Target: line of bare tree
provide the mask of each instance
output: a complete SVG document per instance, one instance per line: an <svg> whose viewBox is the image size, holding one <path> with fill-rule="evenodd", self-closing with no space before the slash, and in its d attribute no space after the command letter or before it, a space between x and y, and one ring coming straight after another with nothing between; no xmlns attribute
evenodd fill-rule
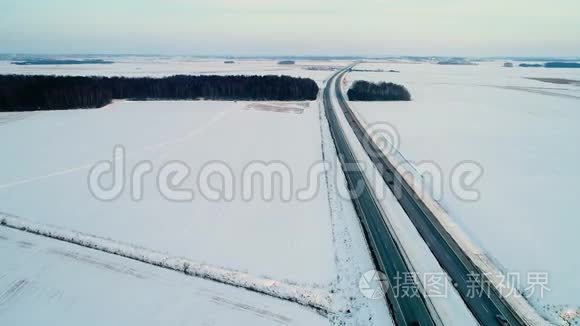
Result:
<svg viewBox="0 0 580 326"><path fill-rule="evenodd" d="M83 108L101 108L115 99L146 100L256 100L299 101L316 99L319 90L317 84L311 79L282 76L194 76L181 75L161 78L144 77L140 78L118 77L35 76L17 75L0 75L0 111L61 110Z"/></svg>

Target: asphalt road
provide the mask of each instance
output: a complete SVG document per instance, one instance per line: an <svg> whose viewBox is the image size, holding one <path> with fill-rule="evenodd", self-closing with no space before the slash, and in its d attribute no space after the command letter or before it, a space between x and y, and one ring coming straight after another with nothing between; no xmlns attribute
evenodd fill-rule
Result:
<svg viewBox="0 0 580 326"><path fill-rule="evenodd" d="M401 253L386 224L381 210L373 193L370 189L362 172L357 169L346 169L345 173L349 189L353 194L353 203L361 221L378 269L386 275L389 285L385 287L390 310L397 325L435 325L427 308L424 298L420 295L395 295L398 291L393 287L400 283L399 278L410 273ZM335 75L329 80L324 92L323 100L333 139L337 149L339 158L344 167L357 161L343 132L338 121L330 99L331 86L337 75Z"/></svg>
<svg viewBox="0 0 580 326"><path fill-rule="evenodd" d="M340 129L339 125L330 118L334 115L329 98L331 89L336 93L340 107L359 141L369 145L364 147L386 183L397 196L398 201L413 223L435 256L439 263L448 274L457 290L468 307L481 325L524 325L523 322L492 286L488 286L483 282L477 295L474 295L474 282L479 281L472 275L481 275L480 282L486 278L478 269L444 228L430 210L426 207L407 183L390 163L381 150L371 139L364 127L352 112L341 91L340 84L344 76L350 69L350 67L341 71L327 84L325 98L325 108L331 124L331 129ZM377 242L375 246L371 246L379 255L383 261L390 263L397 262L392 256L400 256L394 253L391 247L385 247L380 239L388 236L381 226L382 221L370 221L367 226L373 235L369 240ZM366 217L366 219L383 219L379 214ZM345 145L336 145L339 153L343 154ZM410 307L407 306L421 302L410 302L401 307L402 311ZM408 318L412 318L414 311L424 312L420 309L407 313ZM505 319L505 323L499 322L501 316ZM426 320L422 316L420 325ZM385 266L387 273L392 269Z"/></svg>

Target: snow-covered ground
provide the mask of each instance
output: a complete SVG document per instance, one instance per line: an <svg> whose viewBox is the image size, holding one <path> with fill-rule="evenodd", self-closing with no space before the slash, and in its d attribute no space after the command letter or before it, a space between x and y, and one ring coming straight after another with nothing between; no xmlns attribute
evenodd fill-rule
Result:
<svg viewBox="0 0 580 326"><path fill-rule="evenodd" d="M207 325L328 325L328 320L315 312L292 303L229 286L188 276L116 256L6 228L0 228L0 256L2 260L2 268L0 272L0 324L7 325L57 324L62 325L181 325L186 324Z"/></svg>
<svg viewBox="0 0 580 326"><path fill-rule="evenodd" d="M329 69L346 66L349 61L335 60L296 60L295 65L279 65L278 60L234 59L234 64L225 64L223 59L200 59L184 57L174 57L170 58L158 57L114 57L109 59L115 63L111 64L52 65L15 65L8 61L0 61L0 74L57 75L86 76L127 76L134 77L153 76L158 77L176 75L202 75L283 75L312 78L317 81L322 81L331 74Z"/></svg>
<svg viewBox="0 0 580 326"><path fill-rule="evenodd" d="M203 102L120 102L99 110L82 110L38 113L16 122L4 125L0 130L3 153L12 162L0 171L0 206L4 212L46 224L53 224L70 229L127 242L216 265L294 282L322 286L331 283L334 271L328 207L325 192L320 191L316 198L301 203L295 199L287 202L277 199L265 202L258 197L244 202L240 188L234 190L234 200L209 200L204 198L197 180L204 167L214 161L219 161L231 168L238 185L246 168L254 162L280 161L287 164L299 189L306 187L309 166L322 158L317 107L306 107L303 114L281 113L245 109L250 103ZM126 188L117 199L105 202L94 197L87 183L90 168L99 161L113 160L113 147L120 145L126 150ZM157 177L164 166L171 161L184 162L191 172L181 188L193 190L194 199L180 202L165 199L157 186ZM143 200L133 201L130 180L132 172L139 162L150 161L154 170L144 177ZM17 143L10 135L20 135Z"/></svg>
<svg viewBox="0 0 580 326"><path fill-rule="evenodd" d="M360 275L374 268L350 200L337 195L338 189L344 188L344 179L330 178L311 194L299 192L310 184L313 176L323 180L316 169L318 163L334 153L324 125L319 102L271 103L202 101L154 102L126 102L120 101L101 109L24 113L0 113L0 144L3 159L0 165L0 212L47 230L53 226L67 232L143 248L148 252L157 252L236 275L240 274L328 294L331 299L328 320L333 323L362 324L390 324L390 318L383 300L366 300L357 288ZM277 65L275 61L249 61L228 65L216 60L197 61L133 59L121 64L47 67L0 64L0 73L156 76L176 74L214 73L227 74L280 74L313 78L321 84L332 71L305 69L313 65L328 67L342 64L338 62L307 62L288 67ZM243 179L252 169L265 170L264 165L271 162L282 163L276 166L290 173L283 183L291 189L290 199L284 199L276 186L272 200L261 198L261 186L250 187L250 198L245 198L243 190L249 184ZM124 165L125 171L120 195L109 201L97 199L89 186L91 169L101 161ZM220 187L220 179L212 178L206 183L201 171L231 174L233 183L231 198L208 198L209 187ZM158 177L173 161L189 168L189 176L180 184L159 185ZM297 305L303 311L297 314L295 324L319 323L317 312ZM178 201L165 197L175 187L193 191L193 200ZM144 174L142 187L134 187L132 172L149 164L152 171ZM66 278L58 279L53 273L38 282L54 282L73 292L76 283L66 284ZM41 253L30 269L57 264L53 258ZM103 289L90 300L107 300L104 291L122 281L103 279ZM201 303L188 318L198 324L202 322L204 307ZM20 252L14 249L1 254L8 262L19 261ZM29 302L23 300L20 304L12 303L10 310L21 311ZM124 159L112 159L115 147L124 151ZM111 173L101 179L106 188L113 180ZM87 308L80 304L71 309L80 315ZM223 319L216 319L215 324L229 324L226 311ZM220 312L222 300L210 300ZM137 189L142 189L142 199L133 198ZM20 281L18 269L11 274L16 282ZM194 303L205 300L204 294L192 299ZM235 298L224 305L236 306ZM160 288L160 296L171 290ZM139 297L144 301L148 294L140 293ZM308 194L305 200L298 194ZM109 318L115 321L114 311Z"/></svg>
<svg viewBox="0 0 580 326"><path fill-rule="evenodd" d="M439 202L470 238L488 253L504 271L520 276L519 287L523 292L532 285L529 276L548 273L548 290L541 296L538 286L529 298L537 307L548 312L558 312L579 308L580 279L577 272L580 267L577 249L580 245L577 235L579 225L572 214L579 195L580 174L575 170L580 154L577 144L580 134L577 124L580 119L580 86L572 84L554 84L528 79L528 77L580 80L580 69L502 68L503 62L488 62L470 66L445 66L426 63L419 64L405 63L374 62L357 65L357 69L381 69L385 72L352 72L346 76L350 82L360 79L401 83L409 89L413 98L413 102L368 103L350 102L366 123L387 122L395 127L400 136L399 150L404 157L418 166L426 162L433 162L441 169L443 178L443 192ZM452 192L450 182L455 166L464 161L476 161L483 169L483 175L475 185L481 196L477 201L465 201ZM391 69L401 72L386 72Z"/></svg>

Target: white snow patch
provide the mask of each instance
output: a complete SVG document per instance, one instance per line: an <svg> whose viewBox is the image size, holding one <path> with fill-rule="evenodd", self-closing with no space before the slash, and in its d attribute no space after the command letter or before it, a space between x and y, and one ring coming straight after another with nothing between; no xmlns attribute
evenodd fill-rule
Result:
<svg viewBox="0 0 580 326"><path fill-rule="evenodd" d="M314 310L294 303L243 289L196 277L118 256L6 227L0 227L0 255L2 262L0 273L0 325L60 325L65 326L88 325L205 325L246 325L261 326L284 325L329 325L330 321Z"/></svg>
<svg viewBox="0 0 580 326"><path fill-rule="evenodd" d="M99 110L80 110L45 112L0 127L0 145L4 154L0 172L0 206L2 211L43 224L48 224L137 245L197 261L310 287L327 288L336 275L331 234L327 193L324 188L304 201L297 196L299 190L307 188L311 166L322 160L319 117L315 102L287 103L304 109L303 115L244 110L252 102L200 101L162 101L157 102L118 102ZM112 159L113 149L118 145L125 147L127 175L121 181L125 187L121 195L113 201L102 201L93 196L87 183L89 171L98 162ZM250 201L243 198L243 179L248 167L280 161L293 173L283 186L292 186L292 196L288 202L278 197L280 186L275 186L273 200L263 200L259 181ZM157 181L161 169L171 161L181 161L191 170L182 187L195 193L192 201L181 202L168 200L161 194ZM233 200L215 200L204 196L198 176L215 161L227 166L233 174ZM131 171L142 162L152 162L154 170L144 177L142 201L132 200ZM103 176L103 182L108 185L112 182L112 174Z"/></svg>
<svg viewBox="0 0 580 326"><path fill-rule="evenodd" d="M34 223L23 218L0 213L0 225L82 246L176 271L189 275L243 288L300 304L318 310L324 314L329 314L331 307L331 299L329 294L322 290L306 288L275 280L256 277L243 272L231 270L199 263L180 257L176 257L160 252L116 241L53 226Z"/></svg>

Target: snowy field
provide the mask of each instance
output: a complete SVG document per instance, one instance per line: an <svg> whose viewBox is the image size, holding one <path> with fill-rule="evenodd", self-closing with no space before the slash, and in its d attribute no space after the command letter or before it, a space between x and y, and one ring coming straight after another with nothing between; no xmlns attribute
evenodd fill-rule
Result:
<svg viewBox="0 0 580 326"><path fill-rule="evenodd" d="M0 274L0 325L36 325L40 324L79 325L177 325L192 324L192 314L196 325L329 325L328 320L318 314L291 303L241 289L187 276L116 256L5 228L0 228L0 256L2 260L2 270ZM32 306L35 313L29 313Z"/></svg>
<svg viewBox="0 0 580 326"><path fill-rule="evenodd" d="M548 312L559 312L580 307L578 295L580 288L578 249L580 245L578 233L579 224L572 213L579 197L580 175L576 169L580 154L577 143L580 133L577 125L580 120L580 87L576 84L557 84L528 79L533 78L548 78L580 80L580 69L504 68L502 62L487 62L471 66L445 66L426 63L417 64L406 63L373 62L358 65L356 69L375 70L380 69L385 72L351 72L346 78L350 82L356 80L389 81L405 85L412 94L413 102L385 103L350 103L367 123L387 122L393 125L400 136L399 151L408 160L419 166L426 162L433 162L439 167L443 177L443 192L439 202L468 236L488 253L504 271L520 275L519 288L524 291L532 284L527 276L539 273L548 275L547 290L541 296L537 287L529 299L538 307ZM483 174L475 186L481 196L475 201L465 201L451 192L450 178L455 167L463 161L476 161L483 169ZM386 72L391 69L401 72Z"/></svg>
<svg viewBox="0 0 580 326"><path fill-rule="evenodd" d="M285 75L297 77L307 77L322 82L332 72L328 69L346 66L349 61L333 60L296 60L296 65L280 65L277 60L233 59L234 64L224 64L226 60L214 59L202 59L171 57L173 58L153 57L114 57L109 59L115 63L111 64L52 65L15 65L8 61L0 61L0 74L54 75L81 76L122 76L135 77L152 76L159 77L177 75L263 75Z"/></svg>
<svg viewBox="0 0 580 326"><path fill-rule="evenodd" d="M268 202L255 197L244 203L241 192L236 190L234 201L205 199L197 184L197 178L205 165L214 161L224 162L240 180L245 167L255 161L283 161L295 175L295 186L304 189L310 164L322 159L317 107L306 107L303 114L281 113L246 109L249 103L203 102L120 102L99 110L83 110L33 113L26 119L5 125L0 129L3 153L15 165L2 169L0 180L0 206L4 212L46 224L53 224L70 229L127 242L235 270L240 270L277 279L322 286L331 283L333 272L332 238L329 232L328 205L325 192L321 191L316 198L303 202L294 201L284 202L278 198ZM99 161L112 160L114 145L122 145L126 152L126 190L115 200L104 202L94 197L86 183L90 168ZM167 163L178 160L185 163L191 170L190 176L183 182L183 188L193 191L194 200L181 202L164 199L156 184L159 172ZM145 161L152 162L153 172L144 178L143 200L133 201L129 178L134 167ZM8 135L23 134L21 141L15 143Z"/></svg>
<svg viewBox="0 0 580 326"><path fill-rule="evenodd" d="M301 288L328 295L330 301L325 322L360 324L361 320L383 325L391 323L383 300L366 300L357 289L360 276L373 267L351 202L337 195L338 188L344 188L344 179L318 182L319 188L304 200L298 194L309 185L312 166L335 153L321 120L319 102L268 103L201 101L155 102L128 102L120 101L101 109L22 113L0 113L0 145L3 157L0 172L0 213L38 225L53 226L100 239L107 239L176 257L224 271L232 276L245 275L285 286ZM280 74L314 78L320 85L332 73L327 68L345 63L335 62L305 62L292 66L280 66L274 61L247 61L226 66L222 61L199 61L136 59L125 58L126 62L112 65L50 66L16 66L1 62L0 73L137 76L184 74ZM321 324L320 316L315 310L286 302L277 304L259 294L235 294L229 302L227 293L215 297L197 289L209 281L193 279L176 294L170 291L182 276L172 276L171 285L152 283L152 295L187 295L190 286L193 298L179 306L169 307L156 298L166 314L177 314L189 303L197 305L194 322L202 322L204 306L211 305L210 311L223 316L208 319L207 324L227 325L229 320L246 321L224 310L231 309L245 313L238 303L242 301L261 324ZM51 283L82 301L82 289L54 271L60 260L47 252L45 247L58 241L34 237L42 251L33 251L33 260L20 266L22 248L3 249L2 258L15 267L7 279L0 278L0 291L9 291L23 269L31 273L48 265L48 275L25 282ZM271 199L260 197L262 186L252 187L251 198L243 198L243 179L249 168L261 169L262 164L280 161L289 171L290 198L286 200L276 187ZM102 160L125 166L124 188L114 200L104 201L96 197L89 186L90 170ZM166 197L157 179L167 165L173 162L185 163L190 173L178 187L192 192L194 198L181 201ZM208 198L200 172L215 163L231 172L233 183L231 198ZM89 301L76 304L72 310L79 315L91 307L91 300L104 299L107 289L116 287L128 276L99 276L94 282L104 284ZM24 296L21 301L11 301L11 307L0 307L0 317L10 321L34 299ZM142 187L133 188L132 171L148 163L152 168L143 178ZM121 313L112 301L110 318L147 318L147 314L137 316ZM116 184L111 174L106 174L101 181L105 187ZM123 148L124 159L113 160L114 148ZM82 273L87 266L71 266L70 273ZM220 179L211 178L208 186L220 187ZM141 199L132 198L137 188L143 190ZM93 255L91 250L74 247L84 255ZM130 286L141 287L147 281L137 280ZM306 70L313 65L323 66L325 70ZM17 239L16 231L2 231L11 233L6 238ZM137 302L131 309L149 307ZM114 300L128 300L131 292ZM178 324L185 316L172 316ZM95 253L112 261L118 258ZM119 264L140 265L122 260ZM145 301L146 293L136 295ZM57 319L58 308L52 316ZM267 317L259 315L263 309Z"/></svg>

